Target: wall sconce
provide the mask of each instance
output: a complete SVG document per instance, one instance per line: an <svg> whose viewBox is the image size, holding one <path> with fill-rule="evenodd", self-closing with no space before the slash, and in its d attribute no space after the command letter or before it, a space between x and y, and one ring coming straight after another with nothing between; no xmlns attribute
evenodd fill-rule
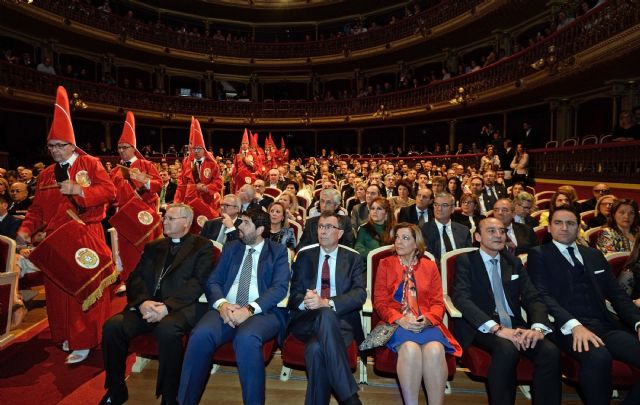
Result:
<svg viewBox="0 0 640 405"><path fill-rule="evenodd" d="M71 107L73 111L83 110L88 108L88 106L80 97L78 93L72 93Z"/></svg>
<svg viewBox="0 0 640 405"><path fill-rule="evenodd" d="M456 91L454 98L453 98L449 101L451 105L465 105L469 103L477 98L469 94L465 91L464 87L459 87Z"/></svg>
<svg viewBox="0 0 640 405"><path fill-rule="evenodd" d="M377 111L373 113L373 117L376 118L380 118L384 120L385 119L391 117L392 113L385 108L384 104L381 104Z"/></svg>
<svg viewBox="0 0 640 405"><path fill-rule="evenodd" d="M567 67L572 66L575 62L575 57L571 57L563 61L559 61L556 52L556 45L549 45L546 56L539 59L534 62L530 65L532 69L539 70L548 69L550 75L556 74L561 70Z"/></svg>

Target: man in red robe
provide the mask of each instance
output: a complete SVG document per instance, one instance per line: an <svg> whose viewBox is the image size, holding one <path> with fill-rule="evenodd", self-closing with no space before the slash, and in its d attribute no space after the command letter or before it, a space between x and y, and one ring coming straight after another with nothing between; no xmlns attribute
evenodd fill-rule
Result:
<svg viewBox="0 0 640 405"><path fill-rule="evenodd" d="M118 152L121 158L120 167L117 166L111 170L110 176L116 188L116 200L115 205L120 209L133 198L140 199L155 212L158 208L158 194L162 187L162 181L154 164L143 157L136 147L135 122L134 113L127 112L125 124L117 148ZM141 257L145 243L152 241L162 234L162 227L158 221L154 230L148 234L146 238L130 242L126 237L122 236L118 226L114 225L118 234L117 242L118 246L117 250L121 267L120 280L121 284L115 293L123 293L127 290L125 283ZM129 178L125 178L124 173L127 173ZM141 223L140 227L146 229Z"/></svg>
<svg viewBox="0 0 640 405"><path fill-rule="evenodd" d="M233 184L232 190L234 194L245 184L253 184L256 178L255 172L256 170L256 166L257 156L254 151L250 149L249 142L249 138L247 130L245 129L241 143L240 152L235 156L232 174Z"/></svg>
<svg viewBox="0 0 640 405"><path fill-rule="evenodd" d="M76 145L69 109L68 97L64 87L58 87L52 125L47 140L47 147L55 163L44 169L39 176L34 199L18 232L18 242L29 243L32 236L39 232L50 233L73 219L67 214L67 210L74 211L87 226L88 233L95 238L104 240L104 233L100 221L105 218L106 207L115 197L115 188L107 173L98 159L88 155ZM77 363L86 359L91 348L100 344L102 326L110 314L110 295L105 292L87 311L83 311L80 303L45 276L48 319L53 342L62 344L63 350L74 350L66 359L67 364Z"/></svg>
<svg viewBox="0 0 640 405"><path fill-rule="evenodd" d="M182 202L191 205L194 200L200 199L207 205L217 212L221 192L223 184L218 164L212 154L206 150L200 124L198 120L192 117L189 145L190 152L183 162L182 167L182 172L178 180L178 184L174 200L175 203Z"/></svg>

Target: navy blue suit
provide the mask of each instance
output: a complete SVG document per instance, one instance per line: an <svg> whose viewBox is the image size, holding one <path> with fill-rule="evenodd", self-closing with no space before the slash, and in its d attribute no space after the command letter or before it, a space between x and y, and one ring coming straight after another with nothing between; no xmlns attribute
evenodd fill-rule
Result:
<svg viewBox="0 0 640 405"><path fill-rule="evenodd" d="M598 250L578 245L578 250L582 258L584 271L574 268L554 243L548 243L531 249L528 255L528 270L548 309L554 320L554 337L560 349L566 352L581 363L580 384L587 404L609 404L612 390L611 371L611 358L623 361L636 367L640 367L640 345L637 334L628 333L640 320L640 312L618 283L603 254ZM564 335L560 329L567 321L575 319L601 338L605 345L597 348L589 343L589 351L576 352L572 347L572 334ZM640 403L640 381L634 385L626 403ZM586 292L586 298L581 302L587 305L576 306L580 291ZM616 317L606 307L605 300L609 300L617 312ZM580 314L581 310L589 306L589 314Z"/></svg>
<svg viewBox="0 0 640 405"><path fill-rule="evenodd" d="M265 396L265 371L262 350L263 343L273 338L286 327L286 315L276 306L287 294L290 275L287 247L265 239L260 255L257 270L257 278L259 297L254 301L263 311L250 317L241 324L234 328L224 323L219 313L213 306L215 302L227 296L241 267L245 252L246 245L239 239L225 244L218 264L209 277L205 290L210 309L192 331L184 360L178 398L180 405L198 404L211 369L212 357L218 347L227 342L232 340L239 372L244 404L263 404Z"/></svg>
<svg viewBox="0 0 640 405"><path fill-rule="evenodd" d="M215 241L218 237L220 230L222 226L223 218L219 217L205 222L200 234L202 236ZM242 222L240 217L238 216L234 222L235 230L226 234L226 238L225 243L238 239L238 227Z"/></svg>

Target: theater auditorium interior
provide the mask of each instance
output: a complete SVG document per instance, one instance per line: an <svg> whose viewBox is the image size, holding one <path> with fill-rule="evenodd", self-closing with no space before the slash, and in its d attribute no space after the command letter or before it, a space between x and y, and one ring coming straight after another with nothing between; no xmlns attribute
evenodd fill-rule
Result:
<svg viewBox="0 0 640 405"><path fill-rule="evenodd" d="M640 310L640 91L640 5L637 0L181 0L0 0L0 339L0 404L114 404L126 380L127 404L186 403L184 357L191 330L207 310L222 320L238 306L245 261L230 291L211 303L213 273L233 270L219 266L233 246L248 242L247 220L258 228L253 210L267 212L272 232L264 225L266 246L283 246L291 269L299 256L332 231L326 210L336 211L345 251L357 253L364 299L355 312L365 337L387 317L374 300L374 286L387 257L400 257L399 223L412 222L414 242L426 244L425 258L433 267L439 315L425 322L461 342L457 327L469 320L458 307L459 260L485 248L486 217L498 218L504 226L501 255L515 258L552 314L551 290L540 277L540 252L557 242L557 216L576 212L581 263L589 251L602 258L612 294L607 312L638 345ZM442 352L443 401L448 404L531 403L536 397L536 363L523 354L505 377L517 385L510 400L500 403L492 381L492 354L473 343L459 356ZM356 335L345 352L362 404L426 403L433 390L427 380L415 399L408 396L398 354L385 343L360 352ZM304 344L285 325L278 335L261 344L265 364L263 404L303 404L310 391ZM563 351L558 357L561 404L633 403L632 393L640 394L640 367L624 358L610 360L605 403L593 399L578 358ZM144 295L143 274L162 238L173 241L212 239L203 253L212 263L185 283L180 302L162 299L174 261L199 265L193 250L186 258L165 246L166 263L151 276L156 289ZM200 404L241 404L248 388L242 386L238 351L229 341L214 351ZM170 371L166 371L154 326L189 307ZM141 333L127 340L122 357L105 358L114 317L137 316ZM287 317L289 294L270 310L245 302L248 320L274 312ZM489 317L489 334L502 332L501 292ZM528 325L547 342L560 335L561 326L550 316L547 329ZM450 221L453 246L446 229L430 243L427 222ZM403 290L395 286L400 319L413 309ZM107 376L107 369L120 361L125 380ZM331 403L349 403L332 384ZM412 281L413 264L405 266L403 289ZM470 244L461 244L452 225L461 226ZM527 227L529 241L524 242L511 226ZM327 303L340 318L340 306L326 296ZM188 221L181 235L175 222ZM420 367L410 373L431 375ZM428 403L442 403L437 394Z"/></svg>

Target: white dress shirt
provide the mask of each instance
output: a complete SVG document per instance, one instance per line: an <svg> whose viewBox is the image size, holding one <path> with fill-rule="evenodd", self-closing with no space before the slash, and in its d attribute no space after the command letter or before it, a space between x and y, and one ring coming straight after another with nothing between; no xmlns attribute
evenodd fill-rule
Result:
<svg viewBox="0 0 640 405"><path fill-rule="evenodd" d="M241 272L243 264L250 248L254 249L252 256L252 271L248 299L249 303L255 310L254 314L258 314L261 313L261 307L254 301L259 297L258 280L257 272L260 254L264 246L264 240L252 247L248 245L245 247L245 251L238 271L231 287L226 297L218 300L214 303L213 307L216 308L223 302L236 303L236 299L238 291Z"/></svg>

